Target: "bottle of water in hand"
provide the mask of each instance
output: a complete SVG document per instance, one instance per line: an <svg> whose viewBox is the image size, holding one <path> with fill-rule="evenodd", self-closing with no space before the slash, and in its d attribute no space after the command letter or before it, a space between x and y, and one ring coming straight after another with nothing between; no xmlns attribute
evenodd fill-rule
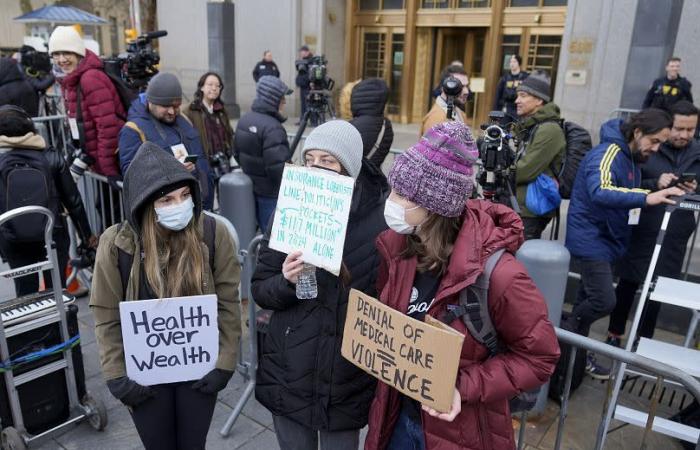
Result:
<svg viewBox="0 0 700 450"><path fill-rule="evenodd" d="M316 275L316 266L304 262L303 267L296 284L296 295L298 299L313 299L318 297L318 289Z"/></svg>

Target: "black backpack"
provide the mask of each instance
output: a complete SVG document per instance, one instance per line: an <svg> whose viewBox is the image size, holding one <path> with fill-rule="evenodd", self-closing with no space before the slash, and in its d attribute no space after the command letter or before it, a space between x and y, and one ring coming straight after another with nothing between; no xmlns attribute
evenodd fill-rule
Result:
<svg viewBox="0 0 700 450"><path fill-rule="evenodd" d="M0 214L16 208L33 205L48 208L54 215L54 226L56 226L60 211L56 189L48 162L41 151L20 149L14 149L0 154ZM43 215L28 214L20 216L5 223L0 228L0 232L7 241L15 243L43 242L47 217Z"/></svg>
<svg viewBox="0 0 700 450"><path fill-rule="evenodd" d="M111 60L106 60L104 63L104 72L110 79L116 90L125 111L128 113L130 107L133 101L138 98L138 91L129 87L121 76L121 68L118 64L118 60L115 62ZM127 117L120 117L122 120L126 121Z"/></svg>
<svg viewBox="0 0 700 450"><path fill-rule="evenodd" d="M546 121L541 123L552 122L558 123L564 133L566 142L566 147L561 166L558 170L550 163L550 169L556 178L559 185L559 193L563 199L570 199L579 166L585 155L593 148L591 134L581 126L573 122L562 119L554 121ZM528 142L531 142L540 123L533 128L529 135Z"/></svg>
<svg viewBox="0 0 700 450"><path fill-rule="evenodd" d="M461 317L471 336L478 342L487 347L491 357L503 352L503 349L499 342L497 332L490 317L488 306L488 292L491 274L506 249L500 249L488 257L483 271L474 283L459 292L459 305L448 305L448 311L442 321L448 324L457 318ZM524 391L509 400L510 413L516 413L530 410L535 406L539 393L539 387L529 391Z"/></svg>

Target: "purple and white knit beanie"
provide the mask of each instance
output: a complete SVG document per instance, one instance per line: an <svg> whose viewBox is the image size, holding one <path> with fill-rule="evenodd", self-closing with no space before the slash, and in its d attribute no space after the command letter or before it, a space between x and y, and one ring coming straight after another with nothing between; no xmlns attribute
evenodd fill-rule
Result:
<svg viewBox="0 0 700 450"><path fill-rule="evenodd" d="M438 124L426 132L419 142L397 157L387 179L391 188L404 198L421 206L434 213L448 217L456 217L461 215L474 186L474 164L478 158L478 150L470 129L464 124L454 121L449 121Z"/></svg>

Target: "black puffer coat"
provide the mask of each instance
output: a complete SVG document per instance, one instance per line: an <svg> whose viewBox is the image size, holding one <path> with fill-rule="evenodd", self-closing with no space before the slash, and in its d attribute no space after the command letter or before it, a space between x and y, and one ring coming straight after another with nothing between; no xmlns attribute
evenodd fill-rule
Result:
<svg viewBox="0 0 700 450"><path fill-rule="evenodd" d="M376 167L364 161L362 170L355 187L344 249L343 262L353 278L349 286L343 286L339 278L322 269L317 269L318 299L300 300L296 298L295 287L282 276L281 269L286 255L268 248L269 234L263 241L257 267L252 280L252 293L257 304L263 308L274 310L267 333L260 345L260 357L257 375L256 398L275 415L284 416L312 429L333 431L359 429L366 425L370 404L374 396L375 380L343 358L340 352L350 287L371 295L376 296L376 275L380 258L375 247L375 239L387 227L383 216L384 202L389 190L386 179Z"/></svg>
<svg viewBox="0 0 700 450"><path fill-rule="evenodd" d="M389 95L389 90L384 80L376 78L364 79L353 88L351 96L351 109L353 118L350 122L361 133L363 144L363 155L371 161L379 168L390 151L394 135L391 120L384 118L384 111ZM383 124L385 124L384 134L376 151L368 157L378 139Z"/></svg>
<svg viewBox="0 0 700 450"><path fill-rule="evenodd" d="M10 104L23 108L31 117L36 117L38 113L39 100L38 95L32 86L25 78L15 61L9 58L0 58L0 106Z"/></svg>
<svg viewBox="0 0 700 450"><path fill-rule="evenodd" d="M291 155L286 132L282 124L286 119L280 115L279 111L256 98L251 108L251 112L247 113L239 120L234 137L234 156L244 172L252 179L255 195L277 198L285 162L290 161Z"/></svg>
<svg viewBox="0 0 700 450"><path fill-rule="evenodd" d="M639 224L633 227L630 245L627 252L618 265L617 271L621 278L642 283L648 269L665 210L664 205L643 208ZM679 176L684 173L696 173L696 180L700 180L700 142L693 141L683 150L676 150L667 143L663 144L658 152L654 153L646 163L641 166L642 178L641 188L656 191L658 178L664 173L673 173ZM655 271L656 275L679 278L687 243L696 226L693 212L678 210L672 214L665 234L665 238Z"/></svg>

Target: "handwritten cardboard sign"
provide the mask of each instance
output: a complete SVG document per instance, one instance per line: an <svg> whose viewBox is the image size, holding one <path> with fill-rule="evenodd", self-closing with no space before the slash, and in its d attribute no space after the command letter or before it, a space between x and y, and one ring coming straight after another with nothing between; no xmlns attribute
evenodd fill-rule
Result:
<svg viewBox="0 0 700 450"><path fill-rule="evenodd" d="M128 377L143 385L151 385L199 379L214 368L218 355L217 299L215 295L200 295L187 297L121 302L120 307L121 324L127 373Z"/></svg>
<svg viewBox="0 0 700 450"><path fill-rule="evenodd" d="M416 320L379 302L375 299L353 289L350 294L341 352L343 357L379 380L391 386L417 401L441 412L448 412L452 404L460 355L464 336L450 327L426 315L426 323Z"/></svg>
<svg viewBox="0 0 700 450"><path fill-rule="evenodd" d="M326 170L296 166L288 164L284 170L269 244L270 248L286 253L302 250L304 261L338 275L340 270L349 214L354 186L354 180L350 177L342 176Z"/></svg>

